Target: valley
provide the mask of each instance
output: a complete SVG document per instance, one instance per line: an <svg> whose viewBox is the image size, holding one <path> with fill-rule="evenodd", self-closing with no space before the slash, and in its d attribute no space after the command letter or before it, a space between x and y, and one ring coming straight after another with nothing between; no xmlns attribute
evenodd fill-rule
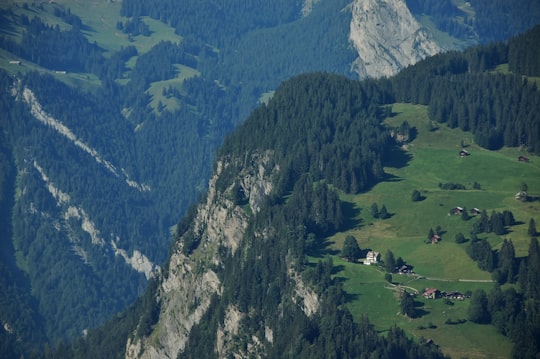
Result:
<svg viewBox="0 0 540 359"><path fill-rule="evenodd" d="M375 333L362 315L367 314L380 336L362 344L384 348L385 336L420 354L438 350L416 345L428 337L450 356L509 357L518 346L496 332L494 325L466 322L468 303L416 300L418 319L400 315L399 288L471 291L482 289L489 294L495 277L506 288L530 295L534 291L497 266L497 256L511 238L516 257L513 269L529 260L530 221L539 213L539 145L535 113L536 93L531 84L540 82L529 56L527 47L488 42L503 40L528 29L540 19L540 3L518 0L510 9L505 1L420 0L348 1L231 0L226 6L216 1L70 0L35 2L12 0L0 3L0 114L0 277L0 356L17 358L35 352L46 358L99 357L104 351L123 358L161 354L206 357L215 343L219 355L247 355L249 346L260 356L281 357L299 353L312 359L339 344L326 342L328 337L358 338L358 332ZM340 255L346 236L354 236L363 252L372 249L384 256L389 250L412 265L422 279L393 274L390 282L383 269L344 261ZM513 198L525 185L533 200L524 203ZM482 211L465 218L449 214L459 208ZM289 327L299 342L288 343L281 327ZM502 216L510 224L487 230ZM351 341L342 349L354 354L359 346ZM438 244L426 244L433 231L440 235ZM376 219L374 205L382 214Z"/></svg>

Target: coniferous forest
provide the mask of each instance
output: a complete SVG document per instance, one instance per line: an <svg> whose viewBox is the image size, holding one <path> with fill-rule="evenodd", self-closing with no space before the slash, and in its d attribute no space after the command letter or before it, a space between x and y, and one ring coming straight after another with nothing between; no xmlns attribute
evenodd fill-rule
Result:
<svg viewBox="0 0 540 359"><path fill-rule="evenodd" d="M426 105L431 122L472 133L476 144L488 150L519 146L532 154L540 155L540 97L538 89L540 43L538 26L506 41L509 36L533 25L540 6L537 2L519 1L502 18L495 8L508 8L508 1L470 1L480 14L476 23L447 20L442 13L462 14L448 1L406 1L414 13L428 14L439 27L458 37L479 36L487 44L462 51L450 51L427 59L391 78L368 80L351 79L350 65L356 55L347 44L348 28L347 1L322 1L311 16L296 20L302 2L278 1L262 5L257 1L236 1L227 5L188 0L181 8L172 1L123 0L120 11L127 20L115 29L135 38L152 36L143 19L149 17L162 21L184 36L181 42L161 41L142 54L134 45L109 52L85 36L93 30L71 11L57 4L17 5L37 14L16 16L0 9L0 48L22 60L20 72L0 70L0 314L5 330L0 332L1 357L88 358L124 357L127 338L148 336L159 319L160 304L155 298L160 280L158 266L166 269L168 254L180 242L189 256L205 243L189 227L196 207L188 208L203 197L216 158L241 158L249 152L272 150L274 163L281 169L271 196L251 222L243 240L247 251L228 256L219 274L225 288L199 325L192 330L184 356L196 358L212 355L216 332L230 303L255 314L243 322L246 338L250 332L262 333L264 320L283 330L274 333L274 345L265 349L268 357L443 357L437 348L418 344L397 327L380 337L367 317L356 323L346 306L348 300L329 258L311 264L308 259L325 247L325 238L350 226L341 196L363 193L388 178L383 169L395 153L396 143L382 121L391 116L389 105L398 102ZM527 257L516 259L510 241L496 254L486 241L471 241L471 257L484 270L495 273L497 282L515 286L474 295L478 310L471 318L494 326L513 341L515 358L530 357L539 352L538 242L532 238ZM311 318L282 299L293 290L287 271L292 264L321 297L321 311ZM185 74L182 85L164 88L161 95L179 106L155 105L149 89L157 81L168 81ZM228 168L218 181L218 190L225 191L244 165L241 161ZM77 87L60 77L62 73L76 73L92 85ZM55 127L37 120L36 113L46 114L66 127ZM39 10L57 19L63 26L52 25L39 17ZM268 226L276 230L263 241L253 241ZM32 91L43 112L37 111L26 90ZM241 190L233 194L238 205L246 204ZM276 88L271 100L261 102L261 96ZM7 36L22 26L20 39ZM491 223L505 223L496 213ZM274 313L284 309L279 324ZM147 265L134 270L134 263Z"/></svg>
<svg viewBox="0 0 540 359"><path fill-rule="evenodd" d="M388 114L384 106L397 100L428 104L431 119L449 127L464 126L478 138L487 131L501 127L501 143L481 143L485 148L525 144L532 152L537 150L539 134L517 138L518 142L506 143L505 132L509 125L516 134L537 131L539 122L532 110L539 96L535 85L516 74L492 74L470 65L478 58L485 58L491 68L507 61L509 45L501 43L460 53L450 53L419 63L393 78L358 82L334 74L318 73L298 76L282 84L271 101L255 110L242 126L225 140L218 153L218 158L248 158L247 153L273 150L275 165L282 169L273 192L258 214L253 216L243 238L244 251L226 255L219 272L223 285L223 293L211 301L211 308L191 333L183 357L191 358L214 356L215 336L229 304L251 314L242 321L242 330L246 337L251 333L265 334L265 323L273 328L282 328L273 333L273 346L264 349L266 357L323 358L331 357L424 358L444 357L436 347L418 344L407 337L400 328L392 328L383 337L376 333L368 318L355 323L345 305L348 300L340 281L332 275L335 266L329 257L314 264L307 259L319 253L327 236L346 228L347 222L337 190L352 193L365 191L384 178L382 167L392 145L388 129L381 124ZM526 258L516 260L512 242L506 241L495 258L487 241L472 241L470 255L483 270L496 271L500 283L517 283L516 287L502 289L497 284L489 294L481 290L472 293L468 320L494 326L514 343L513 357L518 358L533 358L540 349L538 333L540 329L538 281L540 251L537 239L532 237ZM157 287L152 285L131 309L69 346L61 345L44 357L103 356L97 349L109 330L118 333L118 337L106 339L108 353L122 357L127 336L147 336L159 318L159 302L153 301ZM321 298L321 309L315 316L309 317L285 298L293 289L287 274L291 266L300 272ZM201 245L200 241L191 242L193 228L189 224L193 214L179 222L176 240L188 256ZM506 226L515 222L512 213L483 214L475 227L475 233L496 230L498 220ZM226 191L244 165L240 160L223 172L217 184L218 189ZM507 113L515 106L514 91L522 99L523 117L516 119ZM480 112L487 111L485 119L474 122L475 117L463 115L459 105ZM448 111L446 117L437 117L437 106L447 106L445 100L457 108ZM235 192L235 200L240 206L245 201L241 192ZM500 103L500 113L490 110L488 104ZM531 40L525 36L510 41L510 46L519 46L512 41ZM470 92L482 97L467 103ZM446 83L446 97L441 85ZM259 233L266 233L262 241ZM424 91L425 85L433 91Z"/></svg>

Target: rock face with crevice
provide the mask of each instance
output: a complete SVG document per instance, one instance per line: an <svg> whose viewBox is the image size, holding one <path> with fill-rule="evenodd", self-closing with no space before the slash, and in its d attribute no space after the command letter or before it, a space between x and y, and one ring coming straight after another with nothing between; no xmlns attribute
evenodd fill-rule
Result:
<svg viewBox="0 0 540 359"><path fill-rule="evenodd" d="M189 230L178 239L170 259L168 269L161 277L155 300L159 303L160 311L158 322L153 326L150 335L129 338L126 348L126 358L176 358L185 348L191 329L198 324L210 306L212 297L221 295L223 288L216 272L222 264L223 258L219 248L227 248L232 254L239 250L250 216L260 211L261 202L273 189L272 175L280 170L272 164L272 153L268 151L263 153L254 153L247 157L246 163L233 159L222 159L218 163L214 174L209 182L209 188L206 200L199 205ZM231 305L228 310L224 325L218 329L216 351L220 357L226 357L235 349L228 345L238 332L239 321L246 315ZM199 246L192 252L187 254L183 247L182 237L187 235L197 235L199 240ZM232 192L239 185L249 204L249 209L234 202ZM230 182L223 186L224 180L219 178L226 175L230 166L241 169ZM261 339L253 337L250 349L260 348Z"/></svg>
<svg viewBox="0 0 540 359"><path fill-rule="evenodd" d="M423 59L428 56L434 55L445 50L436 43L427 30L418 23L407 7L404 0L355 0L351 6L352 16L349 39L358 53L358 57L353 64L353 69L361 78L372 77L376 78L394 75L400 70Z"/></svg>

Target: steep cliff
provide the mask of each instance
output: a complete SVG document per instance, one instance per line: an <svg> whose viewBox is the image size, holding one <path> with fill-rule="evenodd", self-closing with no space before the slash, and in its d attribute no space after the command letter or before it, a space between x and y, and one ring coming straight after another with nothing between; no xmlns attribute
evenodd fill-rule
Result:
<svg viewBox="0 0 540 359"><path fill-rule="evenodd" d="M192 328L197 325L210 306L213 296L222 296L223 284L217 272L222 268L225 254L233 254L246 248L239 248L251 215L256 215L260 210L261 204L272 191L275 177L280 167L273 165L273 153L269 151L263 153L255 152L247 155L245 159L231 158L223 158L217 162L216 170L209 183L209 188L206 200L199 205L189 229L179 237L169 261L168 269L161 277L156 300L160 306L159 320L149 335L128 339L126 354L126 358L175 358L184 350ZM240 321L248 314L240 311L235 305L229 305L224 322L217 330L215 348L220 357L226 357L233 352L238 354L238 348L230 346L239 331ZM297 286L294 300L300 303L310 315L316 312L318 304L316 294L304 285L301 278L291 270L291 274ZM272 328L267 327L264 338L252 337L249 353L263 352L262 341L272 342ZM185 238L189 236L197 236L198 247L189 253L185 247ZM242 206L234 202L234 192L241 191L247 204ZM237 175L228 182L226 177L231 172L228 166L238 169Z"/></svg>
<svg viewBox="0 0 540 359"><path fill-rule="evenodd" d="M353 69L361 78L390 76L407 66L415 63L424 58L435 54L443 50L430 35L415 19L407 7L404 0L355 0L351 6L352 16L350 27L350 40L358 53L358 57L353 64Z"/></svg>
<svg viewBox="0 0 540 359"><path fill-rule="evenodd" d="M323 174L306 174L298 165L316 146L322 132L328 136L327 151L375 148L383 144L371 142L378 137L384 143L384 131L375 125L374 113L366 113L361 105L364 94L358 83L335 75L314 74L301 76L282 85L270 102L253 113L240 130L230 137L222 147L206 198L187 219L178 224L177 237L168 266L162 273L155 298L159 314L150 327L142 321L126 347L127 358L174 358L185 350L195 350L189 347L190 337L203 326L205 346L199 354L214 353L221 358L233 353L242 357L254 354L268 356L268 350L284 350L288 334L283 331L289 320L301 331L320 312L321 297L330 286L330 264L325 271L321 268L307 281L304 271L308 268L306 252L315 250L326 235L343 223L340 201L336 193L323 181L317 185L314 178L323 179ZM351 178L362 172L365 178L374 178L375 165L362 169L354 168ZM365 133L346 143L340 134L353 133L361 128ZM329 103L324 93L329 89L344 100ZM349 164L335 161L334 166L352 168ZM341 118L333 122L329 120L339 113ZM312 158L313 164L325 161Z"/></svg>

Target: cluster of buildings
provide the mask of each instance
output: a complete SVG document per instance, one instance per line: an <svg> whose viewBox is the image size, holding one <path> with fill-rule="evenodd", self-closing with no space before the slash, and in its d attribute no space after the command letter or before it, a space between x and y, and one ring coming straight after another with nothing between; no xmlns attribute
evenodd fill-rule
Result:
<svg viewBox="0 0 540 359"><path fill-rule="evenodd" d="M459 206L451 209L450 214L455 215L460 215L463 213L464 209L463 207L459 207ZM481 210L475 207L470 210L470 214L473 215L479 215L481 212Z"/></svg>
<svg viewBox="0 0 540 359"><path fill-rule="evenodd" d="M426 288L422 294L424 298L429 299L437 299L442 298L446 299L463 300L469 296L457 291L452 291L448 292L444 291L441 291L435 288Z"/></svg>

